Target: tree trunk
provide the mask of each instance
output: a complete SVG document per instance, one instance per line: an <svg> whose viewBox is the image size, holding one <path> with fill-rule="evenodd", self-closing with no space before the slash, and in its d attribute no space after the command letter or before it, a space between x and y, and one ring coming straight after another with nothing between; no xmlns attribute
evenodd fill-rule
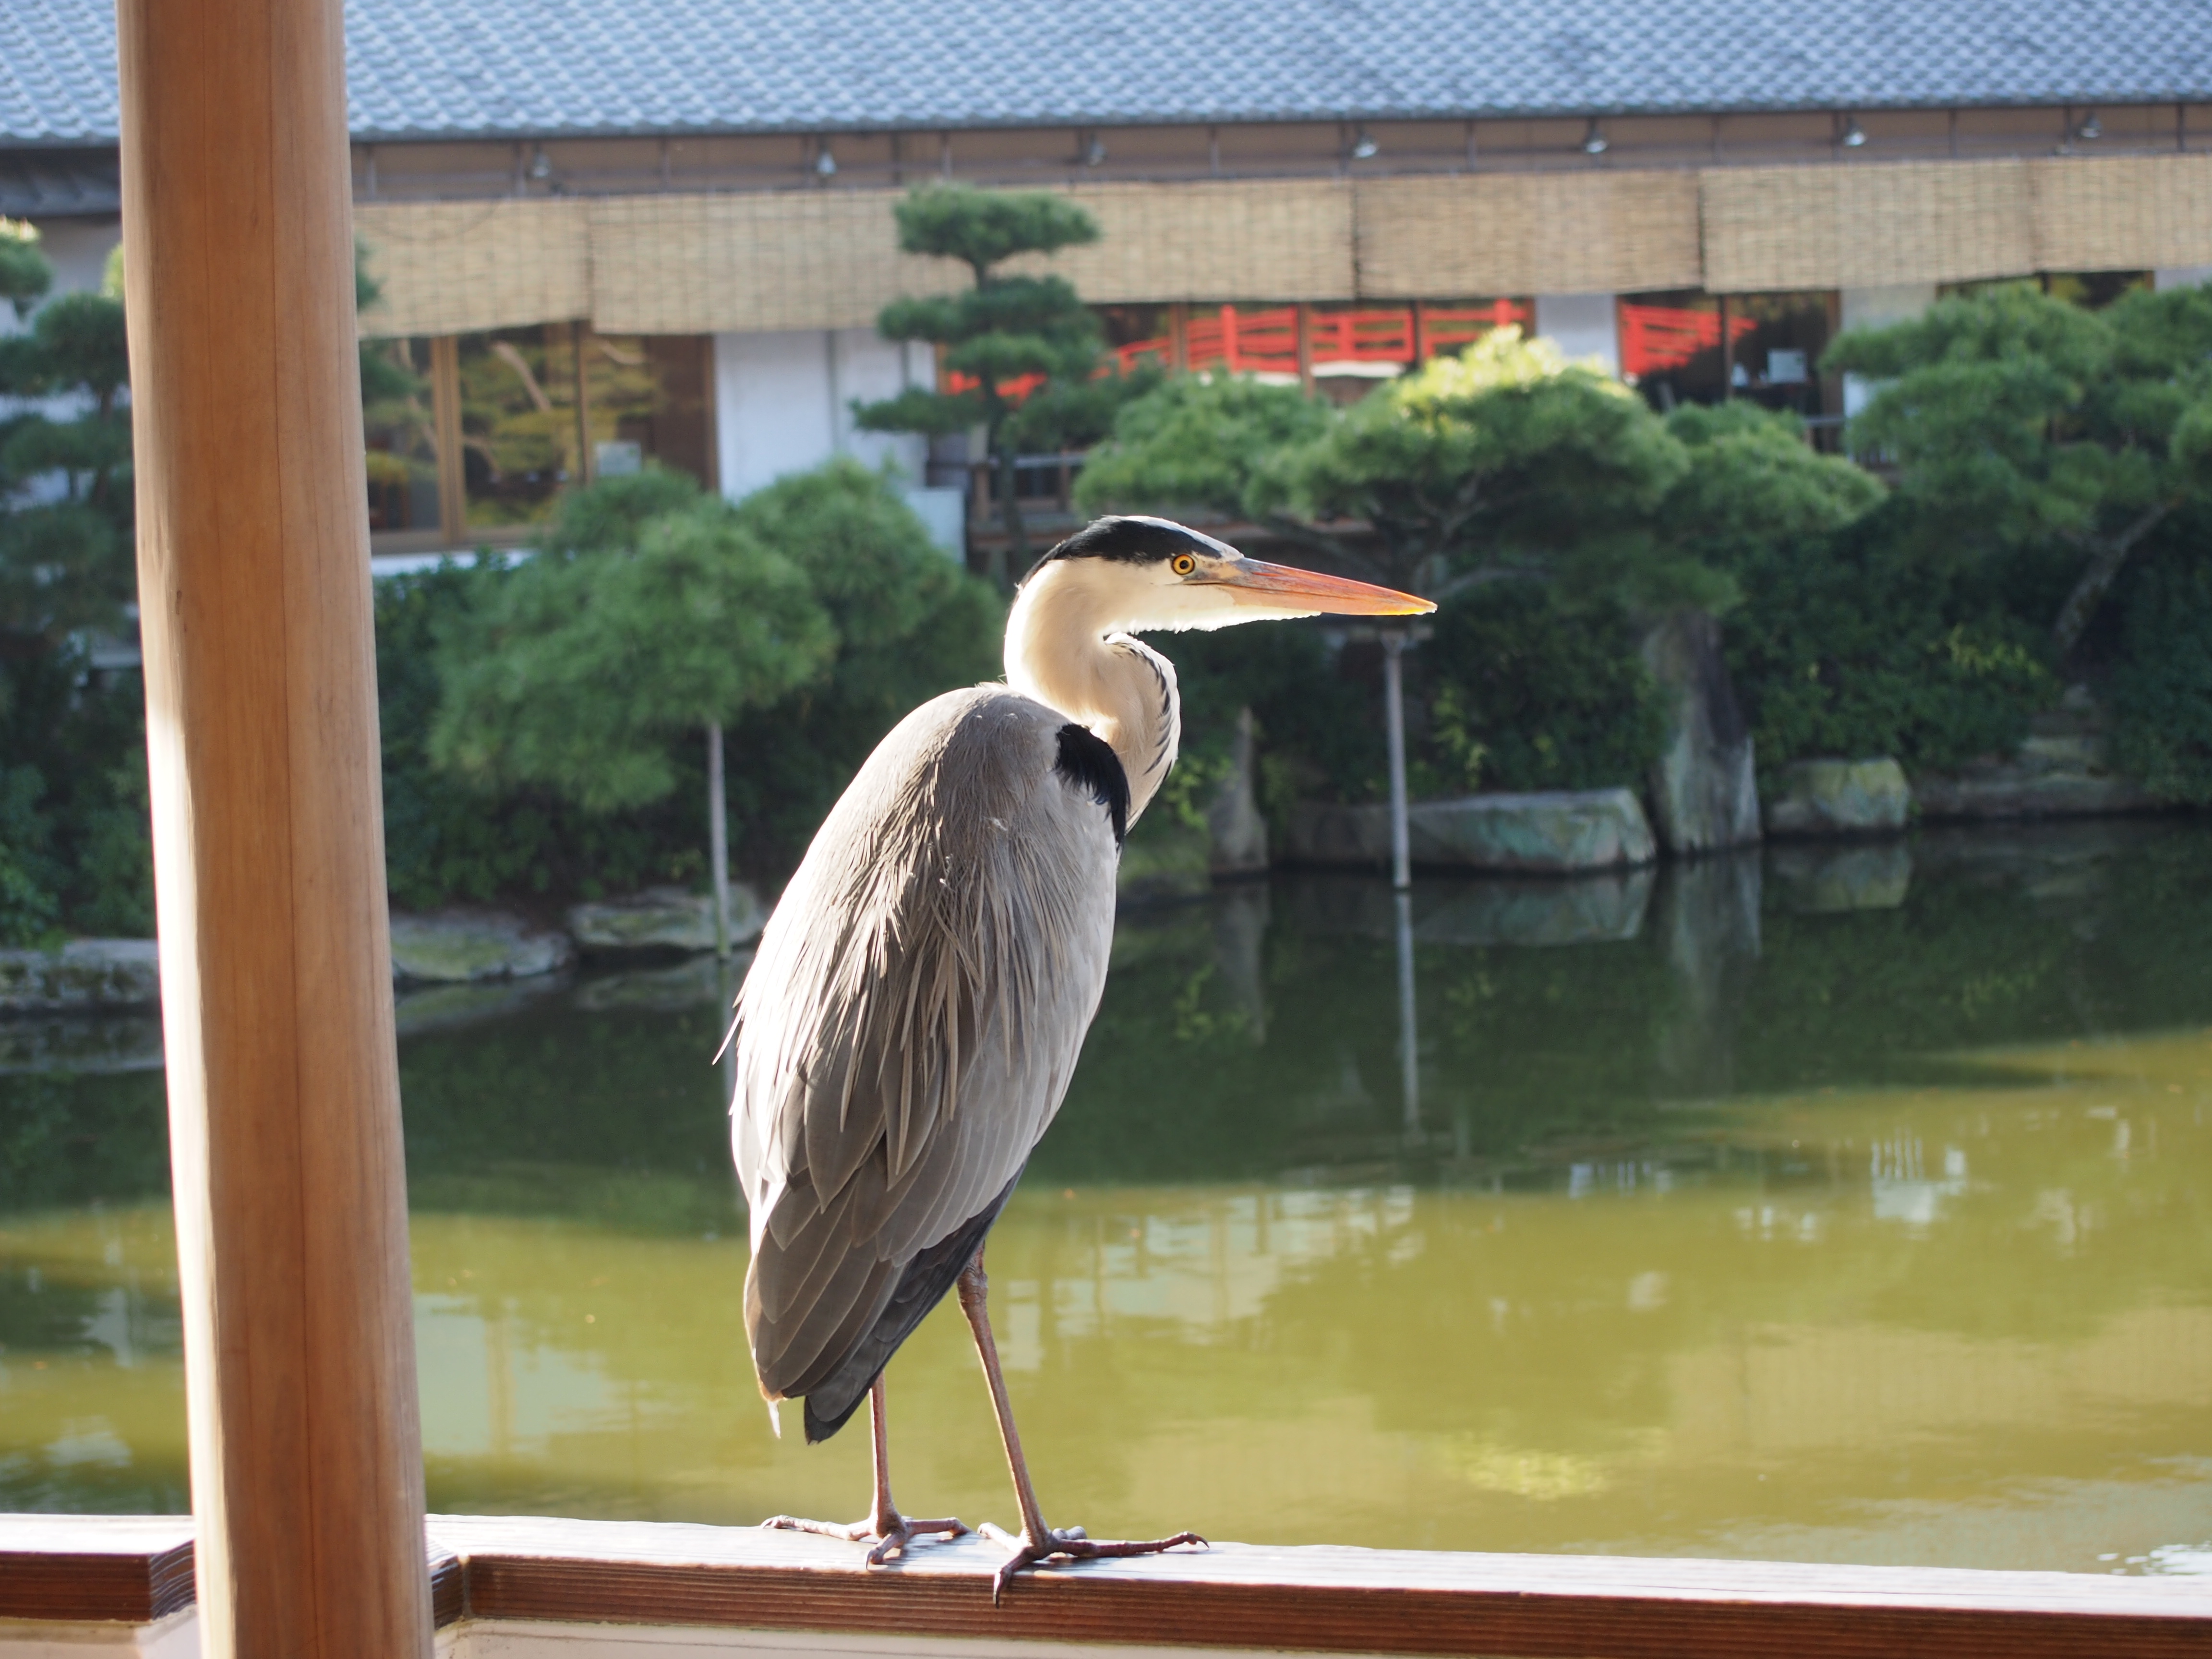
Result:
<svg viewBox="0 0 2212 1659"><path fill-rule="evenodd" d="M707 727L707 751L710 857L714 905L717 957L726 959L731 954L730 896L723 729L719 722L709 722Z"/></svg>
<svg viewBox="0 0 2212 1659"><path fill-rule="evenodd" d="M1002 592L1011 587L1013 568L1025 571L1029 562L1029 545L1016 492L1015 455L1010 451L997 455L998 482L1000 493L1001 520L1008 538L1008 546L994 559L994 578Z"/></svg>

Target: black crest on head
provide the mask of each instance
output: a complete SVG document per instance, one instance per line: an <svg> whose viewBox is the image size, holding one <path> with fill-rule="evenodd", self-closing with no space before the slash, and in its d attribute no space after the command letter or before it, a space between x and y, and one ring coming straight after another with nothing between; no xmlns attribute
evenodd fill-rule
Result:
<svg viewBox="0 0 2212 1659"><path fill-rule="evenodd" d="M1171 521L1145 516L1109 516L1098 519L1054 546L1039 562L1073 558L1097 558L1139 563L1152 563L1185 553L1215 557L1233 556L1233 549Z"/></svg>

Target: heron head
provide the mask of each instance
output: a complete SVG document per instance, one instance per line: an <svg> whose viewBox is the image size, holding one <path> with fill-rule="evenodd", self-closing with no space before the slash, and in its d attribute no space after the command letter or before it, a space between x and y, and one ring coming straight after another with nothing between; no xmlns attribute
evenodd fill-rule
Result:
<svg viewBox="0 0 2212 1659"><path fill-rule="evenodd" d="M1429 600L1376 586L1246 557L1233 547L1171 520L1140 514L1098 518L1049 551L1024 580L1024 592L1037 585L1079 591L1102 627L1121 631L1211 629L1246 622L1321 615L1395 616L1422 614L1437 608Z"/></svg>

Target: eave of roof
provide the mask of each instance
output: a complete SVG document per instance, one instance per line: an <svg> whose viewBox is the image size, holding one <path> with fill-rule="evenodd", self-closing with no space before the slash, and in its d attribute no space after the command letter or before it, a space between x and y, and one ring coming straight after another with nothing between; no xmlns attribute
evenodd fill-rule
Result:
<svg viewBox="0 0 2212 1659"><path fill-rule="evenodd" d="M1066 12L1020 0L347 0L350 129L361 142L705 136L1425 119L1491 119L2161 103L2212 99L2212 14L2195 0L1559 0L1539 9L1512 0L1120 0L1071 29ZM113 10L107 0L14 0L0 12L0 143L15 149L114 143Z"/></svg>

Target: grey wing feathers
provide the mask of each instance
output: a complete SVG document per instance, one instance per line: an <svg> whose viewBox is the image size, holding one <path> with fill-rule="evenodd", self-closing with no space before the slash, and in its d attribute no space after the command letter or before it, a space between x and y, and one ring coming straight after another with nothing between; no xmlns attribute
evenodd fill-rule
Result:
<svg viewBox="0 0 2212 1659"><path fill-rule="evenodd" d="M906 1263L982 1213L1014 1179L1063 1097L1102 988L1111 935L1116 846L1105 810L1054 774L1061 714L995 686L941 696L915 712L882 743L827 819L774 914L738 1000L733 1146L752 1222L746 1311L761 1386L771 1400L805 1394L837 1373L885 1311ZM840 1393L865 1389L870 1378L838 1378Z"/></svg>

